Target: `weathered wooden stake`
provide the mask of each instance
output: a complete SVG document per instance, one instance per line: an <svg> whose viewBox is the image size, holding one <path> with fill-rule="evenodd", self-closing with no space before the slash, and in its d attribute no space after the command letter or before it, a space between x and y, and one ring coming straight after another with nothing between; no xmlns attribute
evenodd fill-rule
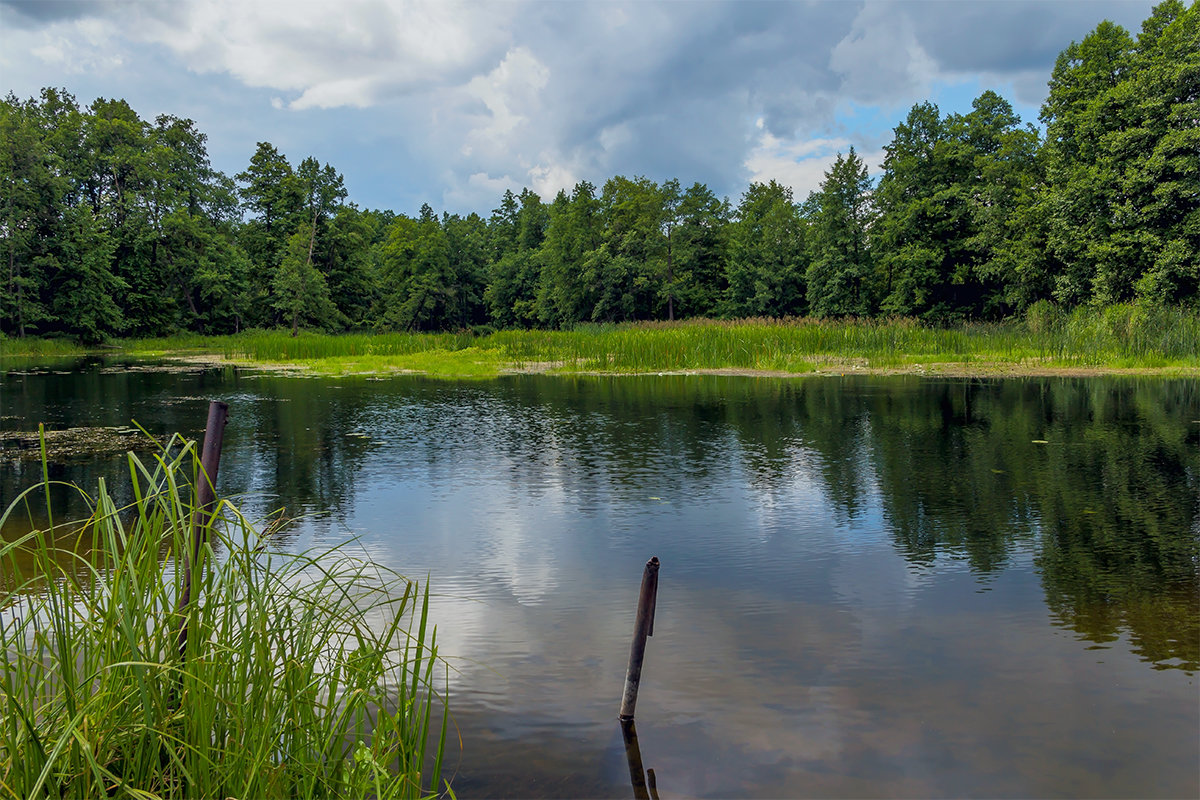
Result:
<svg viewBox="0 0 1200 800"><path fill-rule="evenodd" d="M658 583L659 559L653 556L645 566L640 592L634 633L624 690L619 716L620 720L632 720L634 716L647 636L652 636Z"/></svg>
<svg viewBox="0 0 1200 800"><path fill-rule="evenodd" d="M185 554L185 568L183 588L177 606L177 614L186 614L192 598L193 584L200 560L210 514L215 501L215 488L223 440L224 429L228 418L228 404L213 400L210 404L201 454L200 472L196 489L195 504L191 521L191 551ZM188 633L188 624L184 616L179 633L179 651L182 658L186 648Z"/></svg>

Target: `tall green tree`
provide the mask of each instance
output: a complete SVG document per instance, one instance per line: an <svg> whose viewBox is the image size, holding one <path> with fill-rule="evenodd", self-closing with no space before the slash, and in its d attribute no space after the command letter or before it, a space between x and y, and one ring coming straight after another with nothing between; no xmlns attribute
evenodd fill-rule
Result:
<svg viewBox="0 0 1200 800"><path fill-rule="evenodd" d="M450 263L449 272L453 279L452 294L454 305L449 316L454 328L462 329L484 323L486 319L484 300L487 276L488 233L486 222L478 215L473 213L466 216L443 214L442 227L445 234Z"/></svg>
<svg viewBox="0 0 1200 800"><path fill-rule="evenodd" d="M719 200L705 184L695 183L682 194L677 211L677 222L671 233L672 276L669 285L676 303L676 312L682 316L710 316L717 313L719 304L727 288L726 279L728 228L732 212L727 200Z"/></svg>
<svg viewBox="0 0 1200 800"><path fill-rule="evenodd" d="M39 260L37 266L48 274L51 300L51 311L58 323L57 328L88 343L98 343L107 336L125 329L122 311L115 299L127 292L128 286L112 269L114 246L112 237L85 207L77 206L66 211L58 246Z"/></svg>
<svg viewBox="0 0 1200 800"><path fill-rule="evenodd" d="M238 191L244 212L248 217L239 232L239 242L249 258L251 265L251 324L264 325L272 322L270 295L275 270L281 262L285 243L302 222L303 197L288 160L269 142L259 142L247 169L235 176L240 185Z"/></svg>
<svg viewBox="0 0 1200 800"><path fill-rule="evenodd" d="M934 104L916 104L887 147L884 172L874 196L879 217L872 227L871 245L876 260L882 311L919 317L930 323L943 324L979 317L1000 317L1045 297L1054 263L1042 255L1045 233L1035 209L1036 194L1043 181L1036 130L1022 124L1009 103L993 91L986 91L973 101L971 113L942 117Z"/></svg>
<svg viewBox="0 0 1200 800"><path fill-rule="evenodd" d="M380 306L375 316L379 327L397 330L435 330L453 327L458 307L455 278L452 272L450 248L446 235L432 209L424 204L418 219L398 217L393 223L381 252L381 297Z"/></svg>
<svg viewBox="0 0 1200 800"><path fill-rule="evenodd" d="M667 288L668 275L673 271L672 236L678 202L678 185L675 181L662 188L645 177L628 178L617 176L606 182L601 196L602 242L592 281L595 287L596 302L590 315L593 320L611 321L659 318L663 313L664 300L670 300L673 315L673 295Z"/></svg>
<svg viewBox="0 0 1200 800"><path fill-rule="evenodd" d="M1063 265L1054 287L1055 296L1066 304L1089 303L1101 305L1138 298L1155 303L1195 302L1200 276L1200 170L1197 166L1200 139L1196 121L1200 108L1200 6L1168 0L1155 7L1135 41L1122 27L1105 20L1080 42L1071 44L1058 57L1042 113L1047 132L1046 155L1048 178L1041 200L1049 225L1048 245Z"/></svg>
<svg viewBox="0 0 1200 800"><path fill-rule="evenodd" d="M681 220L680 209L683 198L680 183L676 178L664 182L660 188L661 205L660 226L664 242L663 268L660 275L659 300L666 299L667 320L672 322L675 318L676 295L679 289L675 272L676 240L675 233Z"/></svg>
<svg viewBox="0 0 1200 800"><path fill-rule="evenodd" d="M872 221L871 184L866 165L851 146L848 155L838 154L833 165L827 172L815 199L812 245L813 259L807 271L807 297L810 313L816 316L865 316L874 310L873 262L868 240L868 232Z"/></svg>
<svg viewBox="0 0 1200 800"><path fill-rule="evenodd" d="M609 253L597 254L603 242L602 206L592 183L583 181L576 184L570 196L560 190L549 210L549 219L544 239L538 250L537 259L540 266L536 303L538 319L544 324L556 327L568 327L584 320L592 319L598 300L599 283L609 270Z"/></svg>
<svg viewBox="0 0 1200 800"><path fill-rule="evenodd" d="M1097 296L1096 277L1109 245L1113 219L1110 204L1115 195L1116 167L1104 142L1127 124L1125 104L1117 90L1130 66L1135 44L1124 28L1105 20L1080 43L1074 42L1059 55L1049 84L1049 93L1040 116L1046 125L1048 185L1044 203L1049 221L1048 244L1062 266L1055 281L1054 296L1067 305L1089 302ZM1111 280L1103 293L1117 288Z"/></svg>
<svg viewBox="0 0 1200 800"><path fill-rule="evenodd" d="M385 235L384 230L391 221L382 219L379 212L363 212L351 204L338 207L328 224L322 242L322 262L331 298L350 326L356 328L370 327L372 320L371 313L378 300L377 265L377 251Z"/></svg>
<svg viewBox="0 0 1200 800"><path fill-rule="evenodd" d="M1023 310L1035 301L1049 297L1050 288L1048 276L1057 265L1045 255L1045 227L1036 209L1036 194L1044 181L1044 170L1039 157L1040 137L1032 125L1023 125L1009 102L993 91L986 91L973 101L971 113L951 117L950 132L968 147L972 167L965 180L969 187L968 206L970 216L964 255L970 262L970 272L964 279L975 290L965 295L972 304L963 310L965 314L995 318Z"/></svg>
<svg viewBox="0 0 1200 800"><path fill-rule="evenodd" d="M1142 158L1130 158L1121 181L1121 191L1129 200L1120 219L1128 227L1140 225L1152 232L1146 243L1146 266L1133 285L1138 298L1161 304L1200 301L1200 123L1200 3L1194 2L1187 8L1173 0L1156 7L1137 40L1137 60L1131 90L1138 108L1137 125L1128 134L1143 148Z"/></svg>
<svg viewBox="0 0 1200 800"><path fill-rule="evenodd" d="M490 226L495 233L492 238L492 259L488 269L484 300L488 315L493 324L503 327L529 327L537 321L539 279L541 268L538 255L549 226L550 211L535 192L525 188L517 198L507 191L500 207L493 212Z"/></svg>
<svg viewBox="0 0 1200 800"><path fill-rule="evenodd" d="M279 310L290 325L292 336L297 336L301 323L312 323L322 328L337 322L338 312L331 299L327 283L323 275L315 268L312 258L314 238L309 225L304 222L287 241L282 260L272 279L272 290L275 308Z"/></svg>
<svg viewBox="0 0 1200 800"><path fill-rule="evenodd" d="M192 120L165 115L158 117L147 135L148 150L142 166L142 199L146 218L154 237L149 248L149 263L166 277L165 287L178 314L172 326L211 333L236 331L240 326L248 299L248 260L235 241L235 222L240 218L234 183L211 168L206 148L207 137L196 129Z"/></svg>
<svg viewBox="0 0 1200 800"><path fill-rule="evenodd" d="M5 273L4 292L0 294L0 332L22 336L37 330L40 323L47 321L49 313L44 303L44 273L33 266L56 223L67 181L54 171L37 119L37 108L34 102L23 103L11 94L0 103L0 195L3 205L0 229Z"/></svg>
<svg viewBox="0 0 1200 800"><path fill-rule="evenodd" d="M791 189L772 180L767 184L753 183L742 197L729 232L729 251L726 272L727 287L721 308L722 314L729 317L769 316L778 317L805 314L805 274L807 270L807 228L793 200Z"/></svg>
<svg viewBox="0 0 1200 800"><path fill-rule="evenodd" d="M893 141L885 147L884 172L875 195L879 214L871 245L877 254L882 294L881 309L888 313L919 316L928 321L944 323L962 318L974 299L967 287L971 263L966 244L971 229L969 176L973 167L973 152L968 144L951 136L949 121L942 118L936 104L923 103L913 106L904 122L896 127Z"/></svg>
<svg viewBox="0 0 1200 800"><path fill-rule="evenodd" d="M88 161L84 184L94 217L107 233L112 245L112 271L127 287L116 299L123 312L126 333L146 335L172 330L177 319L178 299L168 266L160 257L158 250L162 236L160 223L168 203L156 182L164 173L155 163L156 150L151 127L124 100L99 98L90 105L84 119L84 144Z"/></svg>

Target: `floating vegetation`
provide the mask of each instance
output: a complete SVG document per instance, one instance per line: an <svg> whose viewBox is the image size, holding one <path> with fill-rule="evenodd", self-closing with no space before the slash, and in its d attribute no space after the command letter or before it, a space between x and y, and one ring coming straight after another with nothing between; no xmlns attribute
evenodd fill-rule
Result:
<svg viewBox="0 0 1200 800"><path fill-rule="evenodd" d="M140 429L133 427L106 426L102 427L76 427L59 430L45 430L44 435L47 458L56 461L69 460L73 458L89 458L98 455L126 452L146 452L160 449L161 444ZM41 434L37 431L0 431L0 451L5 460L37 460L41 458Z"/></svg>

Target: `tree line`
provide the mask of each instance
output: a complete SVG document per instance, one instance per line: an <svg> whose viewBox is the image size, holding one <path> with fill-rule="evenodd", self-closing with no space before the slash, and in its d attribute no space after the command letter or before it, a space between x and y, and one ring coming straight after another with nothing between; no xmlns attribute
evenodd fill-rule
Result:
<svg viewBox="0 0 1200 800"><path fill-rule="evenodd" d="M441 213L424 204L416 217L349 204L342 174L310 157L293 164L270 143L260 142L246 169L231 178L211 168L204 135L191 120L165 115L145 121L123 100L98 99L85 109L65 90L45 88L36 99L0 101L0 240L0 336L69 335L88 341L179 332L228 333L251 327L407 330L572 326L579 323L702 317L903 315L934 325L1012 317L1044 301L1070 307L1128 302L1196 306L1200 301L1200 4L1168 0L1155 7L1136 37L1108 20L1058 55L1040 117L1045 134L1021 119L1001 95L986 90L965 114L942 114L934 103L917 103L894 131L877 181L854 148L838 156L818 189L802 200L778 182L752 183L735 205L703 185L615 176L600 186L584 181L546 201L531 190L507 191L489 217Z"/></svg>

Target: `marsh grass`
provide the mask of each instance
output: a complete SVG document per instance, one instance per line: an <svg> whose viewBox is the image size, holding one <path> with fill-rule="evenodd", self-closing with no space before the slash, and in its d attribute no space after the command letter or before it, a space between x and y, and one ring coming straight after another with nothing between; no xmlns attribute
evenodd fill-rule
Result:
<svg viewBox="0 0 1200 800"><path fill-rule="evenodd" d="M293 338L287 331L249 331L230 337L185 337L122 342L128 353L154 355L189 349L242 362L302 366L321 373L413 371L444 377L489 377L513 370L626 373L701 370L739 370L794 373L853 366L884 370L945 363L982 371L992 368L1193 369L1200 365L1200 311L1183 308L1161 308L1132 304L1064 311L1044 301L1033 306L1024 318L998 323L973 323L951 328L928 327L909 319L814 320L810 319L691 320L673 323L585 324L570 330L506 330L478 337L470 333L304 334Z"/></svg>
<svg viewBox="0 0 1200 800"><path fill-rule="evenodd" d="M63 338L36 338L32 337L10 338L0 336L0 359L24 357L47 358L73 356L79 356L87 353L87 348L72 340Z"/></svg>
<svg viewBox="0 0 1200 800"><path fill-rule="evenodd" d="M194 445L176 439L153 461L127 456L135 502L119 509L102 479L93 495L79 490L92 513L79 523L55 525L52 508L37 515L50 523L0 544L0 653L0 798L119 797L141 798L416 797L438 790L446 724L445 707L434 688L440 667L435 632L428 622L428 589L354 556L344 547L297 555L278 553L229 502L222 500L209 523L194 602L184 616L174 612L184 570L176 570L176 557L187 544L196 462ZM0 529L51 494L45 468L43 482L19 496L0 517ZM189 629L185 653L180 653L177 636L185 615ZM63 548L65 530L80 546Z"/></svg>

